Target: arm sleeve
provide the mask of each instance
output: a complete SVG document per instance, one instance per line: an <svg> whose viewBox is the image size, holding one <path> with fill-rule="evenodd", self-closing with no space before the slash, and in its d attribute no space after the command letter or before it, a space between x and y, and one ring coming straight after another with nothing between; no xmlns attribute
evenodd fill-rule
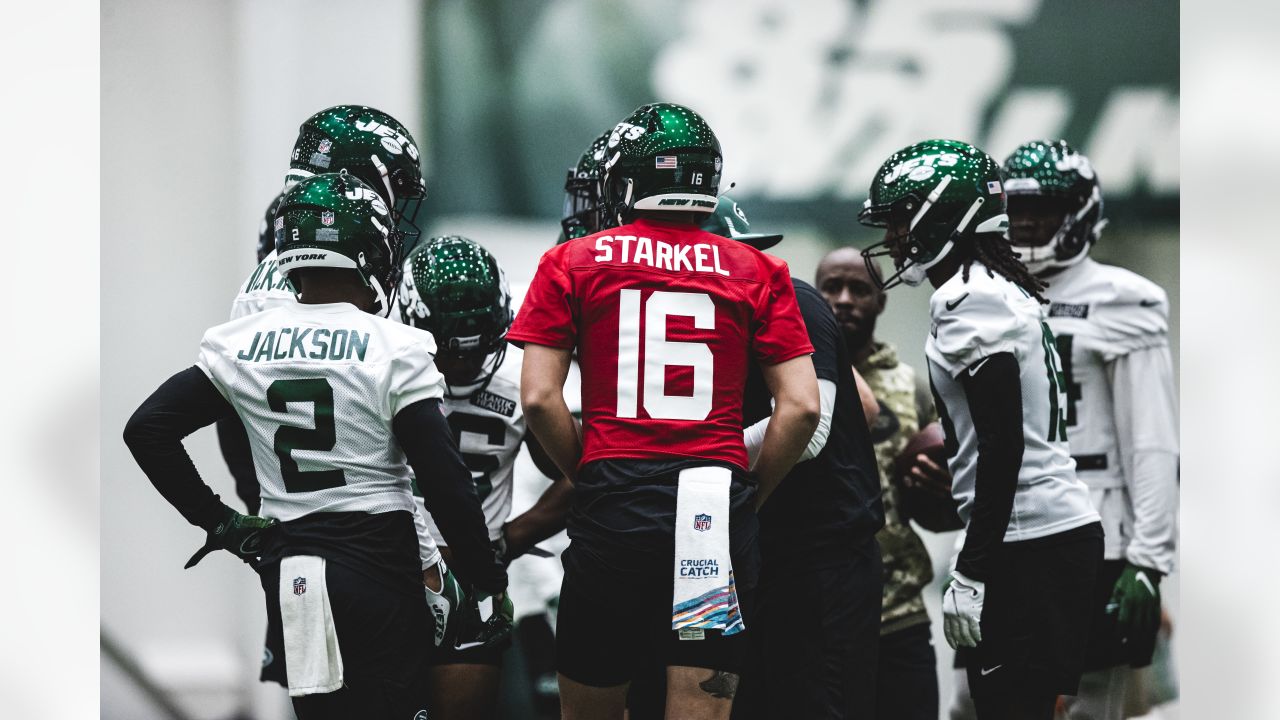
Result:
<svg viewBox="0 0 1280 720"><path fill-rule="evenodd" d="M217 435L223 458L235 482L236 494L244 504L249 515L257 515L261 503L259 483L257 479L247 432L240 418L234 414L217 422Z"/></svg>
<svg viewBox="0 0 1280 720"><path fill-rule="evenodd" d="M218 496L203 481L182 444L182 439L196 430L234 414L234 410L206 375L198 367L191 367L170 377L134 412L124 428L124 440L140 467L163 497L190 523L210 531L221 519L224 507Z"/></svg>
<svg viewBox="0 0 1280 720"><path fill-rule="evenodd" d="M426 509L430 512L451 551L454 562L451 566L458 576L485 592L496 593L505 589L507 580L505 570L489 541L484 515L470 474L463 461L438 400L433 398L409 405L398 412L393 421L393 431L415 473Z"/></svg>
<svg viewBox="0 0 1280 720"><path fill-rule="evenodd" d="M1131 563L1167 574L1173 571L1177 529L1178 477L1179 457L1175 381L1170 350L1167 344L1133 351L1119 357L1108 366L1112 386L1117 437L1124 477L1134 512L1134 533L1126 549L1126 559Z"/></svg>
<svg viewBox="0 0 1280 720"><path fill-rule="evenodd" d="M821 411L818 426L797 463L815 458L825 447L830 432L837 394L837 385L828 379L818 379L818 386L820 393L820 407ZM770 418L766 417L744 429L744 441L749 457L749 466L753 466L761 448Z"/></svg>
<svg viewBox="0 0 1280 720"><path fill-rule="evenodd" d="M971 578L984 581L989 578L992 563L1008 527L1024 451L1024 445L1020 369L1017 359L1010 353L998 353L982 360L960 375L977 438L977 460L974 503L963 547L955 569Z"/></svg>
<svg viewBox="0 0 1280 720"><path fill-rule="evenodd" d="M762 292L756 309L752 337L754 358L765 365L775 365L790 359L814 352L796 297L796 293L785 263L778 261L766 289Z"/></svg>
<svg viewBox="0 0 1280 720"><path fill-rule="evenodd" d="M573 314L572 291L568 276L559 264L560 246L544 253L515 319L507 335L507 340L522 348L526 342L564 349L575 347L577 338Z"/></svg>

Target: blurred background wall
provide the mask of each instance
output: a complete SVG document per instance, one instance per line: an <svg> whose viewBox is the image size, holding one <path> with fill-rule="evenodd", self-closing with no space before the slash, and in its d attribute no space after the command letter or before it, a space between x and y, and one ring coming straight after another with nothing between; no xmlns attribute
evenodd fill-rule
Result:
<svg viewBox="0 0 1280 720"><path fill-rule="evenodd" d="M223 321L237 287L252 269L257 224L280 185L298 123L317 110L338 103L372 104L404 121L424 149L429 232L465 234L493 249L515 283L528 281L540 253L556 239L565 171L597 135L643 102L659 99L685 103L704 114L720 137L726 155L724 177L758 229L787 233L776 252L805 280L827 249L879 239L855 220L873 171L892 150L927 136L947 136L976 143L999 159L1026 139L1063 136L1091 156L1101 180L1111 224L1093 254L1153 278L1169 292L1178 341L1178 11L1173 1L905 0L649 0L559 0L197 1L109 0L102 5L102 631L195 718L289 718L283 690L256 683L264 615L256 577L232 558L217 554L189 572L179 568L204 538L163 501L133 464L118 436L131 410L168 375L191 364L203 329ZM878 335L897 344L906 362L922 367L929 290L893 290ZM103 658L103 718L165 717L116 664ZM228 499L235 498L211 429L194 434L186 443L211 484ZM950 651L935 628L944 706L950 687ZM942 576L952 538L924 533ZM940 585L926 595L936 621ZM1165 585L1176 614L1177 578Z"/></svg>

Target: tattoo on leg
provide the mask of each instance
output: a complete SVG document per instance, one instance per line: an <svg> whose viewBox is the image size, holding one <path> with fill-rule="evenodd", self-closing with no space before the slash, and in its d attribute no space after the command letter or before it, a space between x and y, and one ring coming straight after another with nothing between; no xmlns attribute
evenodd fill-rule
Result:
<svg viewBox="0 0 1280 720"><path fill-rule="evenodd" d="M724 671L713 671L712 677L699 683L700 688L714 697L721 699L731 699L735 697L740 677L736 674Z"/></svg>

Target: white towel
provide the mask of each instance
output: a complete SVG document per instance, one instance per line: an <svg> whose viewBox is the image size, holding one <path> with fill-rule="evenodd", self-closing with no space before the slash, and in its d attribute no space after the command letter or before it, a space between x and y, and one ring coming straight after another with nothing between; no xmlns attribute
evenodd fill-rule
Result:
<svg viewBox="0 0 1280 720"><path fill-rule="evenodd" d="M745 630L738 604L730 556L729 503L731 471L721 467L697 467L680 472L676 507L672 629L680 632L681 639L701 639L706 629L721 629L726 636Z"/></svg>
<svg viewBox="0 0 1280 720"><path fill-rule="evenodd" d="M343 667L326 584L325 559L314 556L290 556L280 562L279 596L289 694L293 697L334 692L343 686Z"/></svg>

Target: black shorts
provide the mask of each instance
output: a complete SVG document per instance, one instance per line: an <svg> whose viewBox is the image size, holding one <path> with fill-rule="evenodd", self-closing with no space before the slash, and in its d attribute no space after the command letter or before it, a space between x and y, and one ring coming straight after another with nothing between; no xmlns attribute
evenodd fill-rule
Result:
<svg viewBox="0 0 1280 720"><path fill-rule="evenodd" d="M1150 637L1127 643L1122 642L1117 629L1118 616L1114 608L1108 613L1108 607L1115 585L1127 564L1124 560L1103 560L1095 585L1093 599L1093 618L1086 656L1085 669L1089 671L1128 665L1136 668L1150 665L1154 654L1156 633L1152 633Z"/></svg>
<svg viewBox="0 0 1280 720"><path fill-rule="evenodd" d="M672 666L702 667L741 674L747 651L759 565L758 528L753 504L754 490L740 470L733 470L730 501L730 556L745 630L728 637L716 630L701 631L701 639L682 639L672 628L675 494L679 471L707 462L622 460L594 462L584 467L576 484L574 506L569 519L570 544L563 554L564 574L557 617L556 670L573 680L594 687L612 687L629 681L645 668Z"/></svg>
<svg viewBox="0 0 1280 720"><path fill-rule="evenodd" d="M432 644L432 618L421 593L408 593L392 588L345 564L327 560L325 568L326 583L343 664L344 694L358 698L368 710L362 717L410 717L427 706L427 688L422 678L429 648ZM272 634L279 644L272 665L277 665L282 679L287 660L282 640L279 595L279 562L259 564L258 571L265 596L268 619L268 646L272 645ZM312 705L323 704L323 698L306 695Z"/></svg>
<svg viewBox="0 0 1280 720"><path fill-rule="evenodd" d="M1011 694L1076 694L1085 663L1085 654L1094 612L1095 582L1102 562L1103 544L1101 524L1095 523L1047 537L1001 545L993 574L987 580L981 624L982 641L969 656L967 666L971 695L978 700L986 693Z"/></svg>
<svg viewBox="0 0 1280 720"><path fill-rule="evenodd" d="M870 718L874 716L882 595L882 563L879 548L872 536L849 548L844 563L804 566L805 548L795 548L792 562L784 564L773 557L763 565L758 591L756 621L752 627L751 659L741 683L733 712L734 720L789 718Z"/></svg>

